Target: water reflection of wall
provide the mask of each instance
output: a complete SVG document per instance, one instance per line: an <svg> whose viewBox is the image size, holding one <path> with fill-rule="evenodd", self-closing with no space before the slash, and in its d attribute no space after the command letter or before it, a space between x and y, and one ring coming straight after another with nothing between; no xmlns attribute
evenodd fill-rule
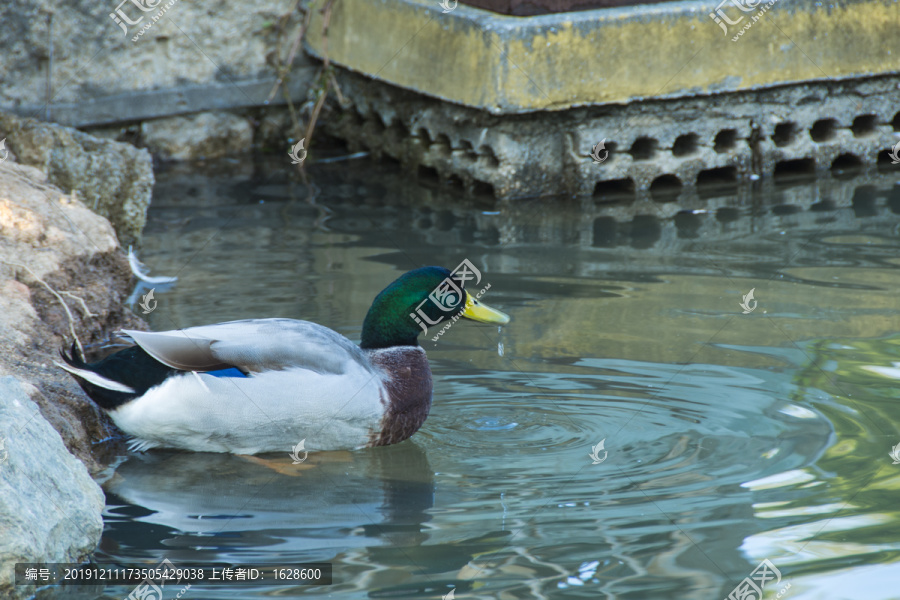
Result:
<svg viewBox="0 0 900 600"><path fill-rule="evenodd" d="M454 189L401 178L394 169L359 161L310 167L312 189L290 176L279 161L222 168L206 176L174 172L160 174L147 248L157 272L169 274L188 264L176 289L160 297L160 308L150 316L152 327L159 329L254 316L283 316L318 321L358 340L360 324L374 295L399 273L428 263L453 267L466 257L482 268L493 286L489 294L529 332L509 339L507 349L533 356L616 356L661 362L693 360L747 365L745 353L724 347L785 345L819 335L874 336L892 329L897 279L891 257L896 255L896 233L900 219L900 188L885 174L848 180L802 181L733 193L680 195L674 203L664 198L607 202L589 198L495 202L490 198L468 199ZM753 315L742 315L739 302L754 287L760 308ZM451 336L456 343L484 346L466 327ZM748 366L779 364L783 359L755 353ZM709 339L707 346L685 348L684 340Z"/></svg>

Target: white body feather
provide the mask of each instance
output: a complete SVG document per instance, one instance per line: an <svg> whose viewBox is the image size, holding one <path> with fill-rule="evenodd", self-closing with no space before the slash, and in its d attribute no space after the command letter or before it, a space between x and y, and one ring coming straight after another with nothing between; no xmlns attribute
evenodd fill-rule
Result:
<svg viewBox="0 0 900 600"><path fill-rule="evenodd" d="M380 430L388 395L384 382L386 374L372 365L367 356L347 338L314 323L284 319L262 319L199 327L173 332L126 332L147 351L162 362L176 362L182 366L193 361L222 361L251 372L248 377L217 377L204 373L190 372L170 377L138 398L108 412L120 429L135 437L133 447L143 450L155 447L173 447L196 451L240 453L287 452L303 438L309 451L366 447Z"/></svg>

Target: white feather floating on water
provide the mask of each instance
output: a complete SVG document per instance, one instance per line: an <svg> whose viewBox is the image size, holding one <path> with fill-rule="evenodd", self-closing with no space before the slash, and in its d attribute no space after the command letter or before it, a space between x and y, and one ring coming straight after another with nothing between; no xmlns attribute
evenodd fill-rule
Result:
<svg viewBox="0 0 900 600"><path fill-rule="evenodd" d="M147 274L145 265L143 265L140 261L129 245L128 258L132 272L137 278L144 282L152 284L162 284L173 283L177 281L178 277L151 276Z"/></svg>

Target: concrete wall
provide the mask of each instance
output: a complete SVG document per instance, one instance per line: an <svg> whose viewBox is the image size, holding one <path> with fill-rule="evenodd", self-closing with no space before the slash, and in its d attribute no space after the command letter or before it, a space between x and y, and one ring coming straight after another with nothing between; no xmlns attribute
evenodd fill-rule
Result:
<svg viewBox="0 0 900 600"><path fill-rule="evenodd" d="M293 10L293 0L243 0L239 2L190 2L186 0L143 0L143 4L154 8L145 12L137 6L142 0L75 0L64 3L39 0L0 3L0 19L5 33L0 37L0 110L82 128L143 121L206 111L224 111L216 121L225 125L220 141L207 146L214 155L247 150L261 124L243 109L265 104L276 80L277 70L302 21L303 13ZM314 68L300 53L287 85L294 100L304 100ZM116 126L104 135L133 141L145 133L141 129ZM174 123L176 130L203 136L206 124L183 121ZM284 104L284 94L278 93L271 104ZM246 123L236 122L228 115L235 115Z"/></svg>

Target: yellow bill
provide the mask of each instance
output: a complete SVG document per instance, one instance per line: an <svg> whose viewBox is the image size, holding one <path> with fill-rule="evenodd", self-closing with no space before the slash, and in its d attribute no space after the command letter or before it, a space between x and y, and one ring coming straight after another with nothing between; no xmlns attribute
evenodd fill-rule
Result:
<svg viewBox="0 0 900 600"><path fill-rule="evenodd" d="M462 316L475 321L502 325L506 324L510 321L510 317L503 312L490 307L473 298L474 297L468 293L466 303Z"/></svg>

